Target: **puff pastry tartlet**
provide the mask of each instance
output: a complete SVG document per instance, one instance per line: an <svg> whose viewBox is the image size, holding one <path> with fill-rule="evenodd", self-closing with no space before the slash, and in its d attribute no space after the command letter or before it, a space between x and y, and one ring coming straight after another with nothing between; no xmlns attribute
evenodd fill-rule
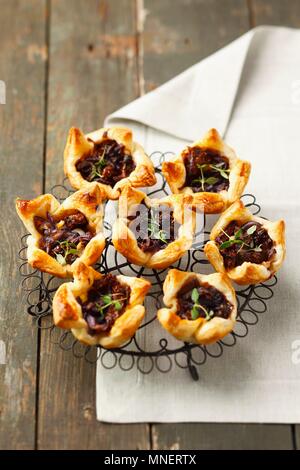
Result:
<svg viewBox="0 0 300 470"><path fill-rule="evenodd" d="M27 242L28 246L27 255L29 264L33 267L48 273L62 278L71 276L74 266L79 260L84 262L88 265L94 264L100 256L105 246L105 239L102 232L103 210L103 202L105 196L97 184L93 183L89 187L76 192L67 198L62 204L51 194L44 194L32 200L25 200L17 199L16 208L19 216L30 233Z"/></svg>
<svg viewBox="0 0 300 470"><path fill-rule="evenodd" d="M74 278L73 282L62 284L55 294L53 301L53 312L55 324L62 328L71 329L74 336L80 341L89 345L100 345L106 348L116 348L121 346L131 338L140 325L145 315L145 309L143 305L144 299L151 285L148 281L141 278L129 277L121 275L101 274L83 263L78 262L74 270Z"/></svg>
<svg viewBox="0 0 300 470"><path fill-rule="evenodd" d="M192 245L195 228L195 213L192 209L192 198L184 195L172 195L159 199L151 199L142 192L128 186L123 189L119 201L119 217L113 226L112 241L115 248L132 263L155 269L166 268L183 256Z"/></svg>
<svg viewBox="0 0 300 470"><path fill-rule="evenodd" d="M173 193L191 194L195 204L199 210L209 214L222 212L232 203L240 197L245 187L249 177L251 166L249 162L240 160L235 153L221 138L217 130L211 129L202 139L185 148L180 155L169 161L164 162L162 166L162 171Z"/></svg>
<svg viewBox="0 0 300 470"><path fill-rule="evenodd" d="M204 275L191 272L185 272L175 269L171 269L166 278L163 287L164 296L163 300L167 308L163 308L158 311L157 316L160 323L167 331L178 339L186 342L190 342L198 344L209 344L217 341L232 331L235 323L237 312L237 304L235 292L229 280L226 275L218 273L208 275Z"/></svg>
<svg viewBox="0 0 300 470"><path fill-rule="evenodd" d="M151 161L144 151L141 145L133 141L132 130L125 128L114 127L110 128L103 128L86 135L79 129L75 128L70 129L68 138L64 153L64 170L66 175L69 179L71 184L75 189L79 189L87 185L91 182L95 182L104 187L110 199L117 199L121 188L128 183L135 187L142 187L151 186L156 183L156 179L153 165Z"/></svg>
<svg viewBox="0 0 300 470"><path fill-rule="evenodd" d="M285 253L285 225L283 220L271 222L259 217L252 215L250 211L245 207L241 201L237 201L223 213L211 231L210 240L205 246L204 250L206 255L210 262L216 270L222 273L226 273L232 280L241 285L248 284L256 284L267 280L279 269L284 259Z"/></svg>

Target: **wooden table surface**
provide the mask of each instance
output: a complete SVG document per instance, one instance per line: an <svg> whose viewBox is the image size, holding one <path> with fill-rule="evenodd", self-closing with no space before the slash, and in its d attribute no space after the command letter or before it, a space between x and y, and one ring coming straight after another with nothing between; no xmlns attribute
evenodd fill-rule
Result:
<svg viewBox="0 0 300 470"><path fill-rule="evenodd" d="M5 106L0 104L1 203L2 210L0 339L6 344L6 365L0 365L0 449L289 449L300 447L300 427L292 425L236 424L152 424L113 425L97 422L95 418L95 367L75 358L51 343L47 331L38 331L24 310L25 295L21 288L17 262L17 254L24 229L16 216L13 203L16 196L32 198L47 190L62 179L62 154L69 126L75 125L89 131L100 128L107 114L162 83L258 24L273 24L300 27L300 0L17 0L0 0L0 79L6 83L7 93Z"/></svg>

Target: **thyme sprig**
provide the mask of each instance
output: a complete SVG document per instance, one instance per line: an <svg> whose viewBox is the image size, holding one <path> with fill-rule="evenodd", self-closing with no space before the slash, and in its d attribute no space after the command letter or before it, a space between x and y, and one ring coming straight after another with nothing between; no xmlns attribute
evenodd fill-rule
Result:
<svg viewBox="0 0 300 470"><path fill-rule="evenodd" d="M96 177L102 177L102 172L106 165L107 165L107 161L105 160L106 146L105 146L101 156L100 155L100 159L96 162L92 164L92 170L90 174L90 179L92 180Z"/></svg>
<svg viewBox="0 0 300 470"><path fill-rule="evenodd" d="M105 314L104 309L105 310L112 305L114 306L115 310L119 311L123 308L123 304L122 301L126 300L126 298L122 298L116 299L115 300L112 298L114 294L105 294L101 296L101 301L103 302L103 306L98 303L95 304L97 309L102 317L103 319Z"/></svg>
<svg viewBox="0 0 300 470"><path fill-rule="evenodd" d="M211 164L208 164L210 168L211 168L220 173L221 176L226 179L230 179L229 178L230 169L228 168L229 169L222 168L223 162L222 162L215 165Z"/></svg>
<svg viewBox="0 0 300 470"><path fill-rule="evenodd" d="M64 253L62 254L60 253L56 254L56 260L62 265L66 265L67 263L67 257L71 254L77 255L77 257L80 253L80 252L77 248L76 244L74 242L70 242L67 240L66 240L59 242L60 249L61 248L62 248Z"/></svg>
<svg viewBox="0 0 300 470"><path fill-rule="evenodd" d="M240 250L239 248L238 252L241 251L245 246L249 251L253 251L260 252L261 250L261 245L257 246L252 246L245 242L241 237L243 230L241 227L234 235L230 236L222 229L221 230L227 237L228 239L220 245L219 250L223 250L230 247L235 244L240 245ZM251 235L256 231L257 227L256 225L252 225L252 226L248 228L246 232L248 234L246 235Z"/></svg>
<svg viewBox="0 0 300 470"><path fill-rule="evenodd" d="M191 316L193 320L196 320L200 315L200 310L204 311L205 316L205 320L209 321L210 320L211 320L214 314L214 312L212 309L208 311L207 310L203 305L199 304L199 299L200 295L196 287L192 291L191 298L194 303L194 304L191 311Z"/></svg>
<svg viewBox="0 0 300 470"><path fill-rule="evenodd" d="M160 240L164 243L167 244L167 235L165 231L161 229L159 224L152 213L151 211L151 216L150 220L148 224L148 232L149 238L154 238Z"/></svg>
<svg viewBox="0 0 300 470"><path fill-rule="evenodd" d="M232 246L233 245L237 244L238 245L245 245L245 243L240 237L242 233L242 229L239 229L235 234L231 236L226 233L223 229L220 230L226 235L228 239L219 246L220 250L223 250Z"/></svg>
<svg viewBox="0 0 300 470"><path fill-rule="evenodd" d="M202 191L204 192L205 190L204 186L205 184L212 185L218 182L218 178L217 178L213 176L205 177L203 172L204 170L203 166L204 168L206 165L206 164L204 165L197 165L199 168L201 173L201 177L197 178L192 181L192 183L200 183Z"/></svg>
<svg viewBox="0 0 300 470"><path fill-rule="evenodd" d="M211 163L197 164L197 166L200 170L201 175L200 177L193 180L193 183L200 183L202 191L204 191L204 186L205 184L212 185L218 182L219 180L218 178L214 176L210 176L206 177L205 176L204 172L211 169L218 172L224 179L229 179L229 177L230 169L226 169L221 167L225 164L221 162L215 165Z"/></svg>

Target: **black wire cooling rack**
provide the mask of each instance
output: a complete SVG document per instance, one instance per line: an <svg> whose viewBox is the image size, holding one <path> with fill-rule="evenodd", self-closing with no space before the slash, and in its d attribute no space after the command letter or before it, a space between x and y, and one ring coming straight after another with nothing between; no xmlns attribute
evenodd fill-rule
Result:
<svg viewBox="0 0 300 470"><path fill-rule="evenodd" d="M188 370L195 381L199 379L198 368L206 362L209 357L214 358L220 357L226 347L233 347L239 338L243 338L248 334L249 328L257 323L260 315L267 311L267 301L273 297L272 289L278 281L275 276L267 282L242 288L237 287L238 312L237 321L233 332L213 345L204 346L181 342L173 339L160 325L156 318L156 311L163 306L162 301L162 288L165 277L169 269L173 267L187 271L203 272L204 266L209 264L204 255L203 248L209 236L209 231L205 229L207 225L204 217L204 224L201 231L202 237L185 256L174 265L162 270L154 270L134 265L129 262L113 248L111 237L111 225L106 221L104 225L106 236L106 246L98 263L96 269L106 273L133 275L138 277L142 276L151 282L152 287L146 299L146 313L144 322L132 339L121 348L107 350L100 346L85 346L78 342L69 330L62 330L54 325L52 319L52 300L57 287L65 281L31 269L27 262L26 254L27 248L26 242L28 234L21 237L21 248L19 252L20 265L19 270L22 277L22 287L26 294L26 312L33 317L38 328L48 330L52 342L57 344L64 350L72 351L75 357L83 359L90 363L100 360L103 367L107 369L112 369L118 365L123 371L128 371L136 367L142 374L150 374L154 368L163 373L169 372L173 366ZM161 165L168 153L155 152L150 156L156 164L157 186L147 195L158 197L162 197L168 194L166 183L161 174ZM54 186L50 192L61 201L70 195L73 191L65 179L62 184ZM246 194L242 198L245 205L255 215L260 212L260 207L257 203L254 195ZM150 341L147 341L147 332L154 327L154 334L150 334ZM147 303L151 303L151 311L147 307Z"/></svg>

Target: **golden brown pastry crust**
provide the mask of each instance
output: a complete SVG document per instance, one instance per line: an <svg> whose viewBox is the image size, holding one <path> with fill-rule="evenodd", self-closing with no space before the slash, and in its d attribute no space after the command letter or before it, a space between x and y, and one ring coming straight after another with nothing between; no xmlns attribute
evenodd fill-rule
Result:
<svg viewBox="0 0 300 470"><path fill-rule="evenodd" d="M146 154L141 145L133 141L132 130L125 128L113 127L111 128L102 128L86 135L79 129L75 128L70 129L64 153L64 170L66 175L69 179L72 186L76 189L88 186L90 182L86 181L76 169L76 164L84 155L89 153L93 149L94 143L99 143L107 138L115 140L119 143L124 145L126 149L130 152L136 166L134 170L128 177L121 180L113 187L102 183L96 183L104 189L110 199L118 199L122 187L129 183L134 187L145 187L154 185L157 182L153 165L150 159ZM106 133L108 137L102 137Z"/></svg>
<svg viewBox="0 0 300 470"><path fill-rule="evenodd" d="M250 211L246 208L240 200L233 204L222 214L212 230L210 236L210 241L205 244L204 251L210 262L216 270L221 273L226 273L232 280L241 285L252 284L256 284L268 280L279 269L283 262L285 255L285 224L283 220L271 222L259 217L252 215ZM226 228L230 222L236 220L243 224L249 221L259 222L267 232L274 243L276 252L270 260L259 264L249 262L245 262L240 265L230 270L226 270L221 253L215 240L221 232L221 230Z"/></svg>
<svg viewBox="0 0 300 470"><path fill-rule="evenodd" d="M132 188L128 185L122 191L119 201L119 217L114 224L112 234L112 241L115 249L128 259L131 263L155 269L161 269L169 266L183 256L191 246L193 242L195 227L195 212L191 210L192 202L192 197L178 194L165 197L161 199L150 199L142 192ZM139 247L134 233L129 227L129 221L127 217L137 204L144 202L149 207L156 207L160 205L164 205L173 208L174 216L175 220L181 225L178 232L178 238L169 244L163 249L153 254L143 252Z"/></svg>
<svg viewBox="0 0 300 470"><path fill-rule="evenodd" d="M223 190L218 193L204 192L194 193L191 187L184 187L186 177L186 173L183 156L187 149L184 149L181 154L173 159L162 164L162 172L168 183L173 193L193 194L193 200L199 210L209 214L218 213L223 211L241 196L249 178L251 167L250 163L239 159L236 155L233 149L228 146L222 139L216 129L210 129L202 140L194 142L190 147L201 147L216 150L228 158L230 171L229 176L229 186L227 190Z"/></svg>
<svg viewBox="0 0 300 470"><path fill-rule="evenodd" d="M180 340L200 344L208 344L216 342L232 331L235 323L237 312L237 304L235 292L227 276L223 274L217 273L206 275L190 272L185 272L175 269L171 269L166 278L163 287L164 296L163 300L167 308L163 308L158 311L157 317L162 326L171 334ZM222 292L226 298L233 306L231 313L228 319L219 317L215 317L208 321L203 318L192 320L183 319L177 315L177 294L183 286L191 280L196 278L202 283L206 283Z"/></svg>
<svg viewBox="0 0 300 470"><path fill-rule="evenodd" d="M27 251L28 263L33 267L61 278L70 277L77 262L81 261L88 265L94 264L101 255L105 245L105 239L102 232L103 212L103 202L106 198L104 191L96 183L92 183L90 186L74 193L65 200L62 204L51 194L44 194L32 200L25 200L17 199L16 204L16 209L20 218L31 235L29 236L27 241L28 247ZM37 230L34 223L34 216L46 218L48 212L57 219L74 211L77 210L84 214L88 221L90 228L94 231L95 235L85 247L81 255L74 263L63 266L54 258L41 249L37 246L42 235Z"/></svg>
<svg viewBox="0 0 300 470"><path fill-rule="evenodd" d="M91 336L88 331L88 327L87 323L83 317L81 306L76 299L79 297L85 302L87 294L96 279L99 279L105 275L96 272L93 268L86 266L84 263L78 262L74 270L74 278L73 282L64 283L58 289L55 294L53 301L53 309L54 323L61 328L71 329L74 336L80 341L89 345L100 345L108 349L120 347L132 337L140 325L145 315L144 299L151 285L149 282L141 278L130 277L121 275L116 276L119 282L129 286L131 290L129 301L123 314L117 319L109 332Z"/></svg>

